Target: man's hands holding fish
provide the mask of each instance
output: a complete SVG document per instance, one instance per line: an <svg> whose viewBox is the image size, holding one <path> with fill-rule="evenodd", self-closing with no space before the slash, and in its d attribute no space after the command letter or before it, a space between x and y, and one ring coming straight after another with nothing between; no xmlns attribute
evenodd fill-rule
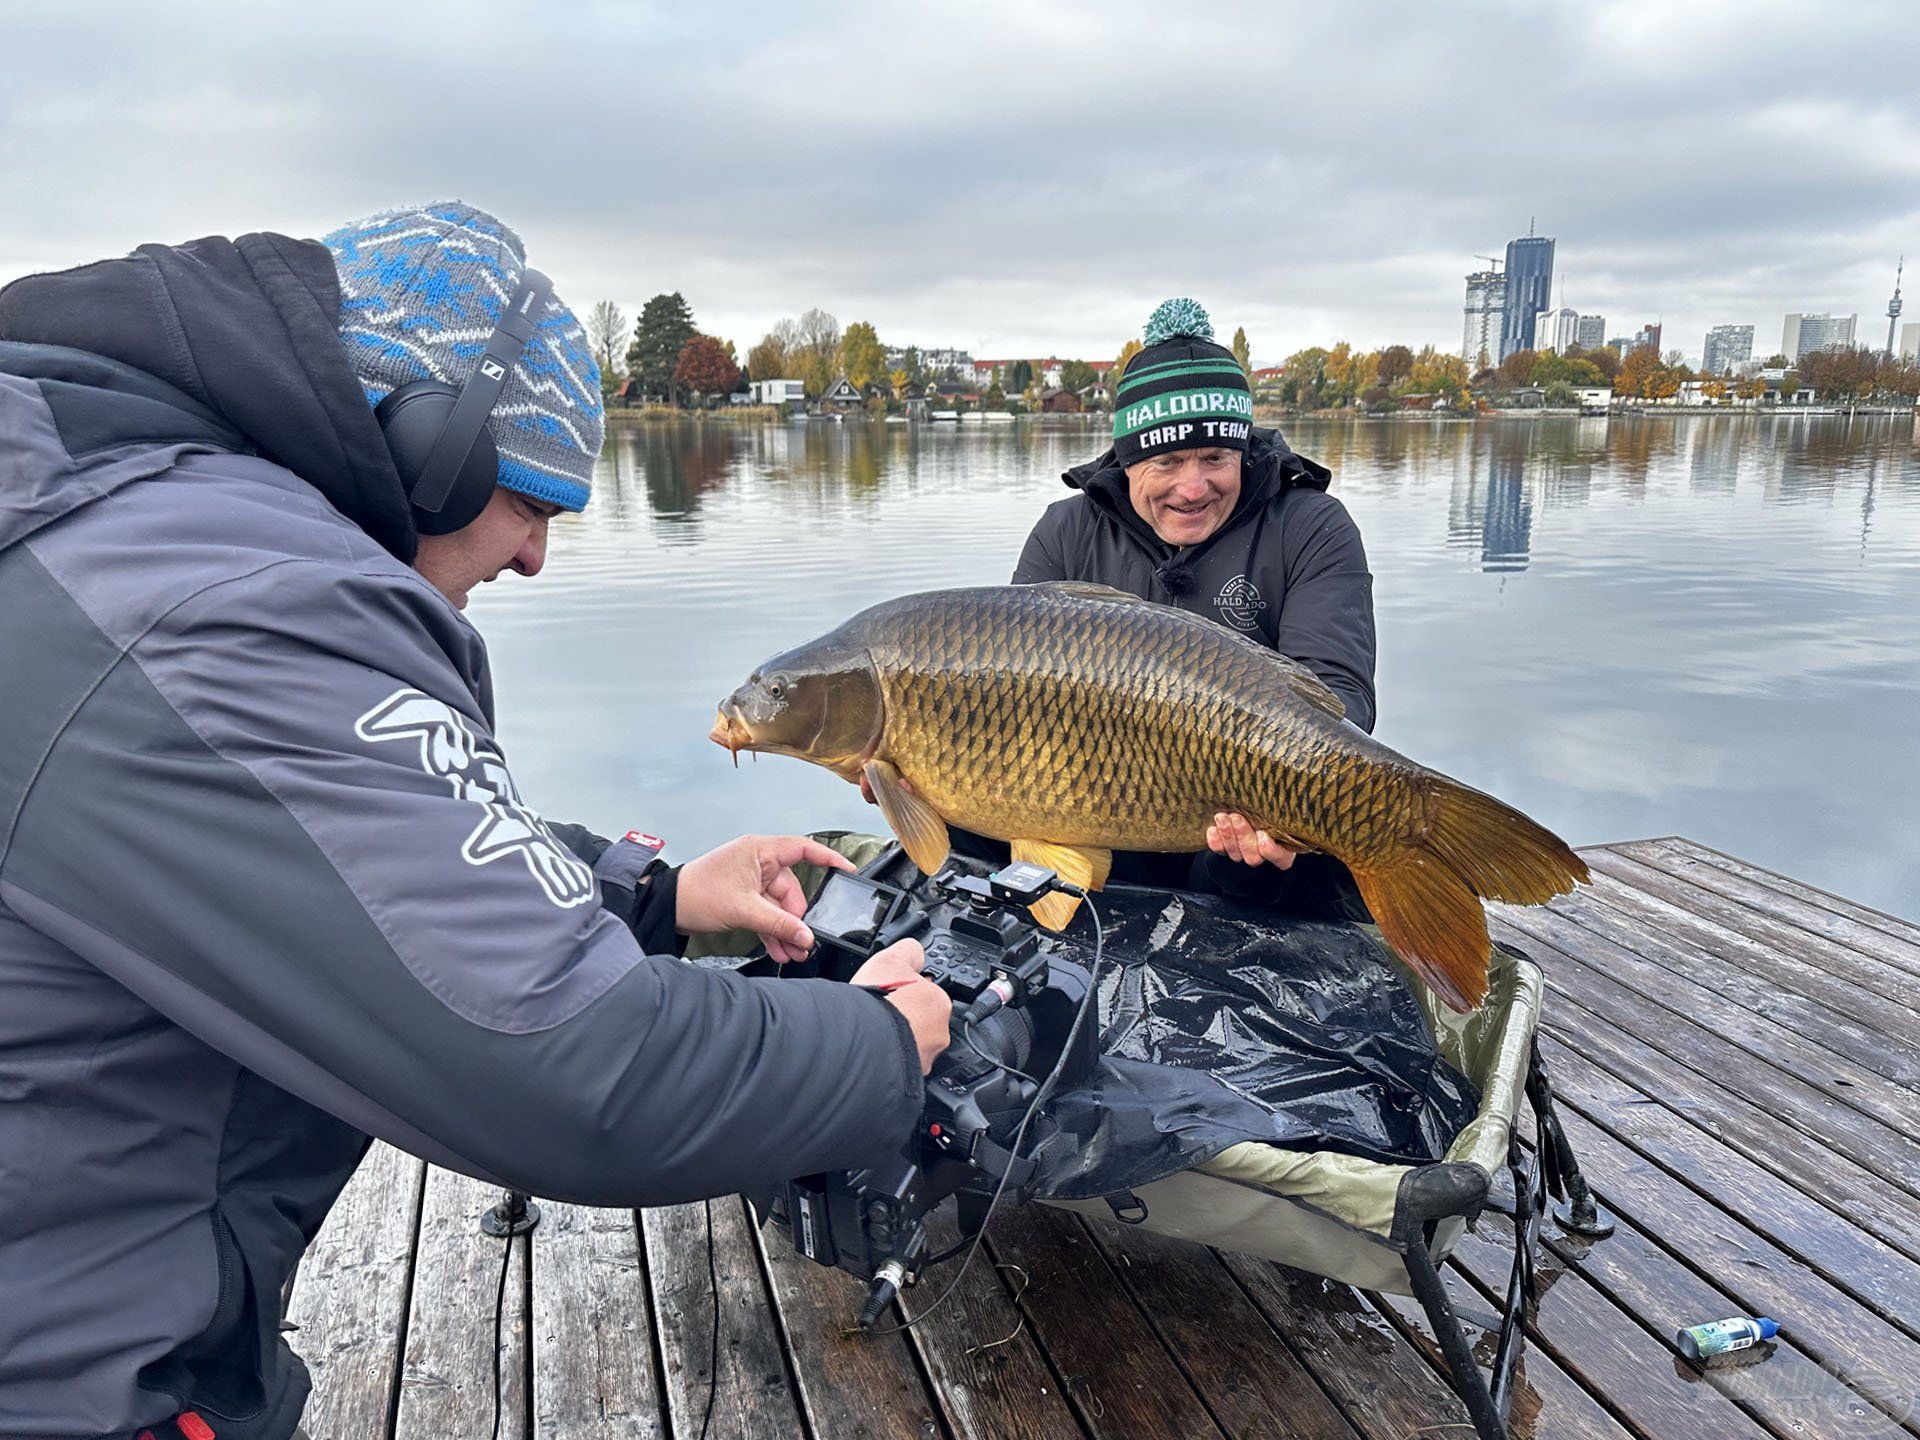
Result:
<svg viewBox="0 0 1920 1440"><path fill-rule="evenodd" d="M1211 850L1247 865L1271 864L1283 870L1291 867L1298 853L1274 841L1264 830L1259 830L1243 815L1233 812L1216 813L1206 833L1207 844ZM878 802L863 772L858 781L863 798L871 805ZM901 787L912 794L913 786L902 779Z"/></svg>
<svg viewBox="0 0 1920 1440"><path fill-rule="evenodd" d="M1210 850L1251 866L1267 863L1284 870L1290 868L1297 856L1296 852L1280 844L1264 831L1256 829L1245 816L1234 812L1216 813L1205 835Z"/></svg>
<svg viewBox="0 0 1920 1440"><path fill-rule="evenodd" d="M820 843L802 837L746 835L726 843L687 863L679 873L675 898L675 926L681 934L710 934L738 928L755 932L776 964L805 958L815 941L803 918L809 905L791 866L801 862L852 872L856 868L844 857ZM943 989L919 976L926 957L918 942L904 939L872 956L851 979L854 984L871 987L906 1017L913 1032L924 1075L949 1042L950 998Z"/></svg>

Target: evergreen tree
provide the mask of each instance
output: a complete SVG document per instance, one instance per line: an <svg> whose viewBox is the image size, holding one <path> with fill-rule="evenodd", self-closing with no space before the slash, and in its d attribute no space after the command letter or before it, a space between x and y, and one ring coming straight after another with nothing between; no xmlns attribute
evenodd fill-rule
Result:
<svg viewBox="0 0 1920 1440"><path fill-rule="evenodd" d="M629 373L639 378L645 395L672 399L674 369L689 340L697 333L690 308L678 292L658 295L647 301L635 326L634 337L626 356Z"/></svg>

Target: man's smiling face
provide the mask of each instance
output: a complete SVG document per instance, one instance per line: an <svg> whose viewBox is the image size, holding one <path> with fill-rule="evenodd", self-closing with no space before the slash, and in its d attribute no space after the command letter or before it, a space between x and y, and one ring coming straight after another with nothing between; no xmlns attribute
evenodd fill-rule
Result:
<svg viewBox="0 0 1920 1440"><path fill-rule="evenodd" d="M1233 513L1241 489L1243 456L1239 450L1226 447L1207 447L1169 452L1153 456L1126 468L1131 505L1165 543L1183 547L1198 544L1219 529Z"/></svg>

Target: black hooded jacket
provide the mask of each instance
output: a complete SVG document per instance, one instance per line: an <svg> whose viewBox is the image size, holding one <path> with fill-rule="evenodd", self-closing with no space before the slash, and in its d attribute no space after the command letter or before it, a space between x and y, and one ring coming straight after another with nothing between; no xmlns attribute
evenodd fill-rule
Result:
<svg viewBox="0 0 1920 1440"><path fill-rule="evenodd" d="M1015 584L1067 579L1100 583L1227 624L1307 666L1342 700L1349 720L1370 733L1375 721L1375 633L1370 575L1359 531L1341 502L1327 493L1331 471L1293 452L1275 430L1256 428L1244 463L1241 493L1234 510L1218 531L1198 545L1178 548L1161 540L1130 503L1127 476L1111 450L1062 476L1079 493L1051 504L1030 534L1012 578ZM1349 875L1328 856L1302 856L1289 871L1246 867L1203 851L1196 857L1117 855L1114 875L1126 881L1215 889L1304 911L1365 917Z"/></svg>
<svg viewBox="0 0 1920 1440"><path fill-rule="evenodd" d="M1241 493L1233 513L1213 536L1189 548L1161 541L1129 501L1127 476L1111 451L1064 474L1063 481L1080 493L1052 504L1031 532L1012 578L1016 584L1058 580L1093 581L1216 620L1254 637L1307 666L1341 698L1349 720L1370 733L1375 719L1375 638L1370 574L1358 529L1340 502L1326 493L1332 472L1292 451L1275 430L1256 429L1244 463Z"/></svg>

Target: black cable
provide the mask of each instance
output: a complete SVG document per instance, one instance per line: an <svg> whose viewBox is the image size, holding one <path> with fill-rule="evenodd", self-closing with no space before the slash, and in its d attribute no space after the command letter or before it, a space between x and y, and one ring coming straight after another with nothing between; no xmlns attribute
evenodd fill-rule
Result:
<svg viewBox="0 0 1920 1440"><path fill-rule="evenodd" d="M705 1202L707 1257L713 1304L710 1355L709 1390L698 1440L706 1440L713 1414L717 1395L721 1296L719 1292L712 1210L712 1201L709 1197Z"/></svg>
<svg viewBox="0 0 1920 1440"><path fill-rule="evenodd" d="M514 1237L510 1231L505 1237L503 1248L503 1258L496 1295L493 1346L493 1415L492 1434L493 1440L498 1440L502 1415L501 1347L503 1324L504 1296Z"/></svg>
<svg viewBox="0 0 1920 1440"><path fill-rule="evenodd" d="M865 1332L877 1336L903 1333L926 1319L954 1293L977 1254L992 1216L1009 1182L1029 1125L1061 1076L1072 1053L1073 1044L1097 996L1098 976L1103 957L1104 928L1091 898L1082 891L1077 894L1086 904L1096 935L1094 957L1088 973L1087 988L1057 1060L1028 1107L1008 1148L1011 1158L995 1190L961 1267L938 1297L918 1315L896 1326Z"/></svg>

